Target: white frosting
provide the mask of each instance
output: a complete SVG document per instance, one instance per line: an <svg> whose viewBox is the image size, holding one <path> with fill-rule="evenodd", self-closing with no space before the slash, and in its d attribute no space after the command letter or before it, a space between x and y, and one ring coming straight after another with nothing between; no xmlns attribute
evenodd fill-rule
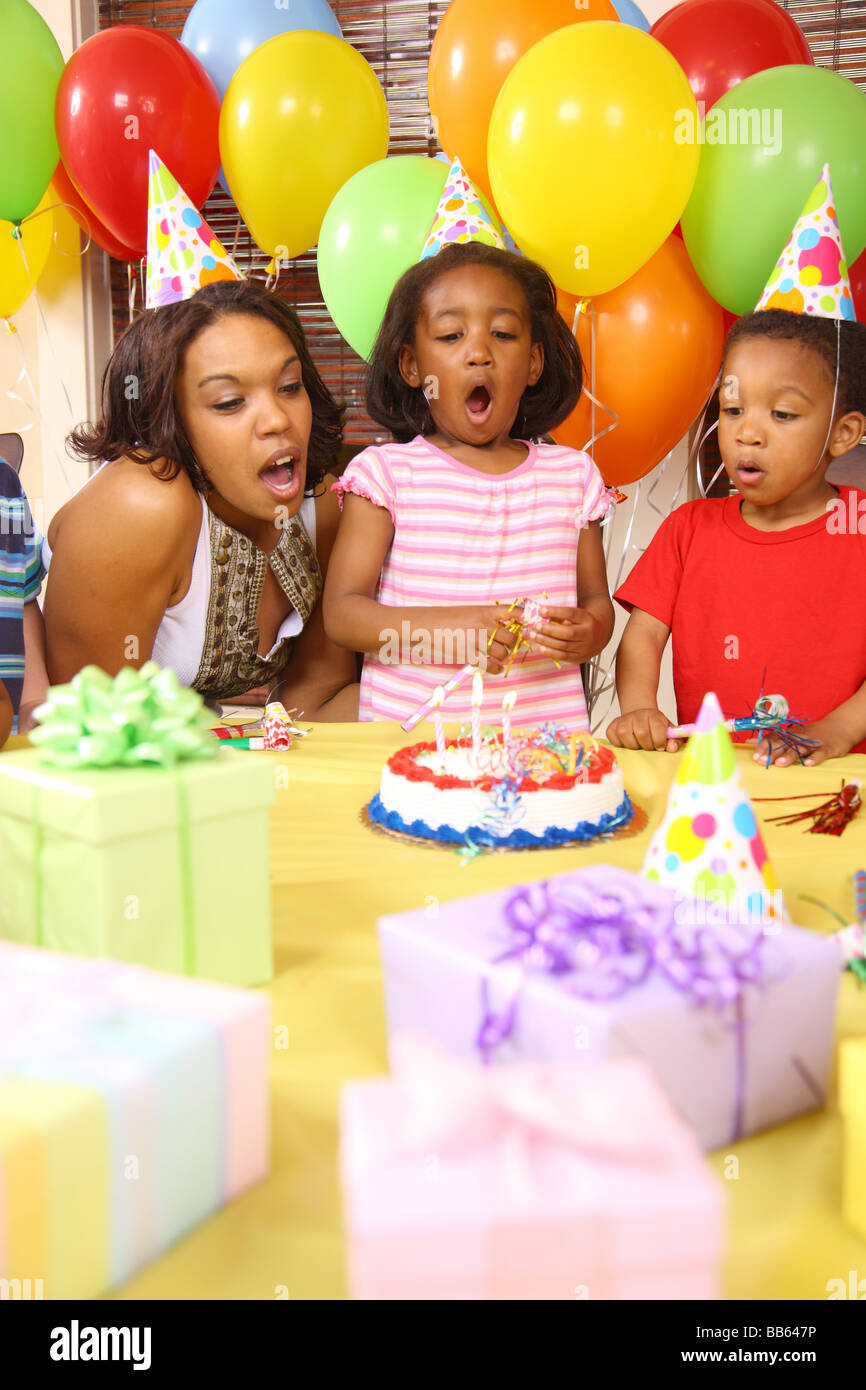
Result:
<svg viewBox="0 0 866 1390"><path fill-rule="evenodd" d="M581 822L598 823L603 815L616 813L623 801L625 791L622 770L616 767L595 783L578 784L566 789L547 789L543 786L520 795L517 813L505 819L494 816L481 827L497 838L506 838L517 829L540 838L553 829L568 831L575 829ZM480 827L483 819L494 808L490 792L474 788L440 788L427 781L412 781L394 772L386 765L382 773L379 796L386 811L396 813L407 825L419 819L434 830L447 825L460 833ZM471 749L448 748L443 769L435 752L419 754L418 763L468 780L478 776L478 769L472 760ZM546 774L533 772L533 781L543 782Z"/></svg>

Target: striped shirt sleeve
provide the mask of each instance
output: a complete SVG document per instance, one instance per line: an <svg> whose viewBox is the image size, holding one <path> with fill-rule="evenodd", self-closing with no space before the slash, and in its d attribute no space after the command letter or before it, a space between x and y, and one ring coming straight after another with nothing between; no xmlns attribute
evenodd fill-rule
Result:
<svg viewBox="0 0 866 1390"><path fill-rule="evenodd" d="M345 494L349 492L367 499L375 505L387 509L395 526L396 484L390 469L381 451L375 448L369 448L364 450L352 460L343 474L332 486L342 510Z"/></svg>
<svg viewBox="0 0 866 1390"><path fill-rule="evenodd" d="M580 514L580 526L599 519L606 514L613 501L612 492L607 488L597 466L588 455L584 454L584 489Z"/></svg>

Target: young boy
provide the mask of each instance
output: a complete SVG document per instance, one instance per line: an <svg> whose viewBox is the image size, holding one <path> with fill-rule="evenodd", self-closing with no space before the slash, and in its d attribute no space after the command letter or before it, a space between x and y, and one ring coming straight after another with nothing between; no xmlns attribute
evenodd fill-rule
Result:
<svg viewBox="0 0 866 1390"><path fill-rule="evenodd" d="M678 740L667 737L671 719L656 705L660 662L669 635L673 637L673 675L679 721L694 722L703 693L714 689L728 718L747 716L762 691L786 697L792 716L809 720L802 733L819 744L805 759L807 766L866 749L866 495L853 488L833 486L824 479L830 462L856 446L866 430L866 326L851 321L849 304L843 319L772 307L739 319L727 338L719 397L719 448L727 474L737 491L732 497L689 502L671 513L614 597L631 613L617 656L617 688L622 714L609 725L606 736L618 747L677 750ZM796 756L773 741L772 762L787 766ZM754 758L766 762L767 744L762 741Z"/></svg>
<svg viewBox="0 0 866 1390"><path fill-rule="evenodd" d="M33 523L28 502L17 474L4 460L0 459L0 685L12 715L18 715L18 732L26 732L33 725L32 711L44 700L48 686L45 658L44 626L37 599L45 572L41 561L41 538ZM0 745L10 730L4 730L4 700L0 695Z"/></svg>

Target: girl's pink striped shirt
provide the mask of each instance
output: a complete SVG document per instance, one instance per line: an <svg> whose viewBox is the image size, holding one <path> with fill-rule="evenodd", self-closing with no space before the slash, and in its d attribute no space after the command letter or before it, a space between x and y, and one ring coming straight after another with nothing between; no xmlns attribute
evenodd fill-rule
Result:
<svg viewBox="0 0 866 1390"><path fill-rule="evenodd" d="M491 475L470 468L417 435L411 442L367 448L353 460L333 488L342 504L347 491L388 510L396 532L378 583L378 602L395 607L484 604L546 594L551 605L577 606L576 563L582 526L605 515L612 498L590 456L564 446L528 443L526 460L507 474ZM366 654L361 683L360 720L405 719L477 653L453 649L427 653L423 640L415 644L416 656L438 664L397 664L396 657L401 634L395 625L381 633L379 652ZM516 691L515 727L551 720L571 728L586 728L588 720L579 667L555 663L534 653L520 653L507 676L485 675L482 722L500 725L502 696ZM449 721L467 721L471 714L471 681L467 681L447 698L443 713Z"/></svg>

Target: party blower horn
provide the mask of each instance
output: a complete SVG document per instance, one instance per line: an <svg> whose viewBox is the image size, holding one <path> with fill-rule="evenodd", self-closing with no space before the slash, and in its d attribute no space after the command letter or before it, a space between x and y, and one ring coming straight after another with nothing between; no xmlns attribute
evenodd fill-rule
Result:
<svg viewBox="0 0 866 1390"><path fill-rule="evenodd" d="M704 698L692 737L686 746L670 792L663 820L654 834L641 872L643 876L667 885L685 897L695 899L725 913L727 920L778 924L787 920L787 913L735 755L733 746L716 694L708 693Z"/></svg>

